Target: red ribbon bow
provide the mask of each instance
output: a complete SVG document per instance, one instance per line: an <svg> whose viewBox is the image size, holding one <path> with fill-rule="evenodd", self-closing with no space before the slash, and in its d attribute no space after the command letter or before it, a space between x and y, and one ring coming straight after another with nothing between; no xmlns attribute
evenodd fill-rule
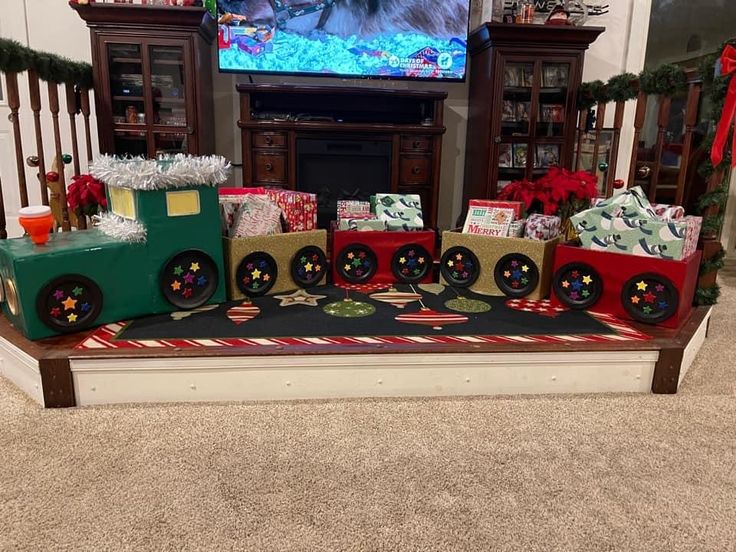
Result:
<svg viewBox="0 0 736 552"><path fill-rule="evenodd" d="M732 77L728 89L721 117L717 127L715 137L711 151L711 160L714 167L717 167L722 162L724 149L731 124L736 118L736 78ZM736 72L736 48L728 44L724 50L720 59L721 67L721 75L725 76ZM736 168L736 135L734 132L734 142L732 152L732 166Z"/></svg>

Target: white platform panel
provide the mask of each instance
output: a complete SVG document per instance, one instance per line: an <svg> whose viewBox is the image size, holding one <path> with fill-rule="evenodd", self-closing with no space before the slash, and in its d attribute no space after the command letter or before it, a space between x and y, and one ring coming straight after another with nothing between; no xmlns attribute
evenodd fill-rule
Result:
<svg viewBox="0 0 736 552"><path fill-rule="evenodd" d="M12 382L40 405L44 405L43 392L38 362L26 353L1 337L0 340L0 374Z"/></svg>
<svg viewBox="0 0 736 552"><path fill-rule="evenodd" d="M711 308L701 323L698 329L689 342L684 351L678 382L678 389L689 369L692 365L696 357L707 337L709 323L714 309Z"/></svg>
<svg viewBox="0 0 736 552"><path fill-rule="evenodd" d="M404 397L571 393L650 392L655 365L659 355L658 351L526 353L505 353L342 355L145 359L72 359L71 363L77 406L145 402L283 400L370 397Z"/></svg>

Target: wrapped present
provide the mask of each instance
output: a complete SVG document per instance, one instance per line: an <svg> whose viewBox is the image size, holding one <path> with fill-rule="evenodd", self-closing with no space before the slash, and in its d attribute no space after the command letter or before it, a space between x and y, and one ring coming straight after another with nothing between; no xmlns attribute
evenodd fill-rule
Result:
<svg viewBox="0 0 736 552"><path fill-rule="evenodd" d="M372 218L342 219L338 220L338 230L344 231L348 230L355 231L383 231L387 230L386 222L375 217L375 214Z"/></svg>
<svg viewBox="0 0 736 552"><path fill-rule="evenodd" d="M469 201L469 209L476 207L485 207L507 209L512 209L514 212L514 219L521 219L524 211L524 206L523 202L517 201L484 200L478 199L473 199Z"/></svg>
<svg viewBox="0 0 736 552"><path fill-rule="evenodd" d="M228 234L230 238L236 238L271 235L281 233L281 220L282 210L265 195L250 195L244 197L243 202L236 213L234 223Z"/></svg>
<svg viewBox="0 0 736 552"><path fill-rule="evenodd" d="M343 219L349 219L362 218L363 215L371 215L371 206L370 202L353 200L337 200L337 216L338 220Z"/></svg>
<svg viewBox="0 0 736 552"><path fill-rule="evenodd" d="M685 217L685 211L682 206L662 204L652 204L652 208L656 215L661 219L669 221L674 220L679 220Z"/></svg>
<svg viewBox="0 0 736 552"><path fill-rule="evenodd" d="M235 218L238 211L245 200L246 196L253 195L263 195L267 192L265 188L260 187L256 188L220 188L218 191L218 197L220 205L220 211L222 222L222 234L225 236L230 236L233 227L235 223Z"/></svg>
<svg viewBox="0 0 736 552"><path fill-rule="evenodd" d="M279 189L267 189L266 194L282 211L285 222L285 232L309 231L315 229L317 225L317 199L315 194Z"/></svg>
<svg viewBox="0 0 736 552"><path fill-rule="evenodd" d="M389 230L422 230L424 226L420 195L411 194L409 195L393 194L376 194L375 199L375 213L379 219L385 221Z"/></svg>
<svg viewBox="0 0 736 552"><path fill-rule="evenodd" d="M637 199L634 203L620 204L621 209L613 209L614 214L610 214L611 205L589 209L570 218L579 235L582 246L588 249L615 252L669 260L682 260L692 255L696 249L702 221L701 217L687 217L676 220L663 220L658 217L648 204L642 205Z"/></svg>
<svg viewBox="0 0 736 552"><path fill-rule="evenodd" d="M524 237L533 240L544 241L553 239L560 235L561 221L559 217L550 215L535 214L531 214L527 219L524 231Z"/></svg>
<svg viewBox="0 0 736 552"><path fill-rule="evenodd" d="M509 235L509 230L515 214L514 210L509 208L501 208L486 206L470 206L463 229L463 233L490 236L505 237Z"/></svg>
<svg viewBox="0 0 736 552"><path fill-rule="evenodd" d="M638 217L657 218L657 215L641 187L635 187L627 190L627 191L609 198L597 201L593 208L598 209L614 217L622 217L629 218ZM575 225L574 216L571 219Z"/></svg>
<svg viewBox="0 0 736 552"><path fill-rule="evenodd" d="M524 236L524 232L526 224L526 219L521 219L519 220L515 220L511 222L508 235L510 237L522 238Z"/></svg>

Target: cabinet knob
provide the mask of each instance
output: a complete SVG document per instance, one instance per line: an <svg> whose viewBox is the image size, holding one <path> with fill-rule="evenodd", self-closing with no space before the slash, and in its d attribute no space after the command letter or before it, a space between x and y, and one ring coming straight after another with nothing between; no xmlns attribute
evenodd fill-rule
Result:
<svg viewBox="0 0 736 552"><path fill-rule="evenodd" d="M640 167L637 171L637 177L641 179L645 179L649 178L652 172L652 171L651 167L645 165Z"/></svg>
<svg viewBox="0 0 736 552"><path fill-rule="evenodd" d="M496 144L501 143L501 138L502 137L498 136L494 138L494 141Z"/></svg>
<svg viewBox="0 0 736 552"><path fill-rule="evenodd" d="M265 165L265 169L270 172L273 171L273 165L271 162L267 162Z"/></svg>
<svg viewBox="0 0 736 552"><path fill-rule="evenodd" d="M413 143L413 148L416 149L420 149L422 145L422 142L418 140L415 140Z"/></svg>
<svg viewBox="0 0 736 552"><path fill-rule="evenodd" d="M273 144L273 140L271 136L266 136L264 142L265 140L266 145L271 145Z"/></svg>
<svg viewBox="0 0 736 552"><path fill-rule="evenodd" d="M414 166L412 169L412 174L415 175L419 175L421 172L421 167L417 166Z"/></svg>

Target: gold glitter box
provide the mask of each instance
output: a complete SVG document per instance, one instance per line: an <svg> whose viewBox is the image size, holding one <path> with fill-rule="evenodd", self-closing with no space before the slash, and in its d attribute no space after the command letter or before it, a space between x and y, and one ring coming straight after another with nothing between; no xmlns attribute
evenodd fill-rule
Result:
<svg viewBox="0 0 736 552"><path fill-rule="evenodd" d="M310 231L232 239L223 237L226 269L226 277L228 296L231 300L238 300L246 297L237 285L237 277L239 265L248 256L257 252L265 253L272 257L277 266L277 277L271 288L267 290L268 295L294 290L302 286L295 281L293 276L292 265L298 252L305 247L315 247L321 249L322 255L326 253L327 234L325 229ZM323 270L325 275L316 285L325 285L327 270L325 265Z"/></svg>
<svg viewBox="0 0 736 552"><path fill-rule="evenodd" d="M477 257L479 274L470 289L475 292L486 295L520 297L537 300L548 297L552 276L555 249L561 238L544 241L539 241L522 238L485 236L463 233L459 230L445 231L442 237L442 256L451 248L458 247L466 248ZM525 272L523 284L510 278L514 271L511 263L518 263L518 267L526 267L529 272ZM441 270L440 282L447 285L454 285L444 277ZM498 284L499 280L506 290L501 289ZM532 278L525 278L530 274L537 274ZM532 266L525 260L531 260ZM511 285L520 285L516 289Z"/></svg>

